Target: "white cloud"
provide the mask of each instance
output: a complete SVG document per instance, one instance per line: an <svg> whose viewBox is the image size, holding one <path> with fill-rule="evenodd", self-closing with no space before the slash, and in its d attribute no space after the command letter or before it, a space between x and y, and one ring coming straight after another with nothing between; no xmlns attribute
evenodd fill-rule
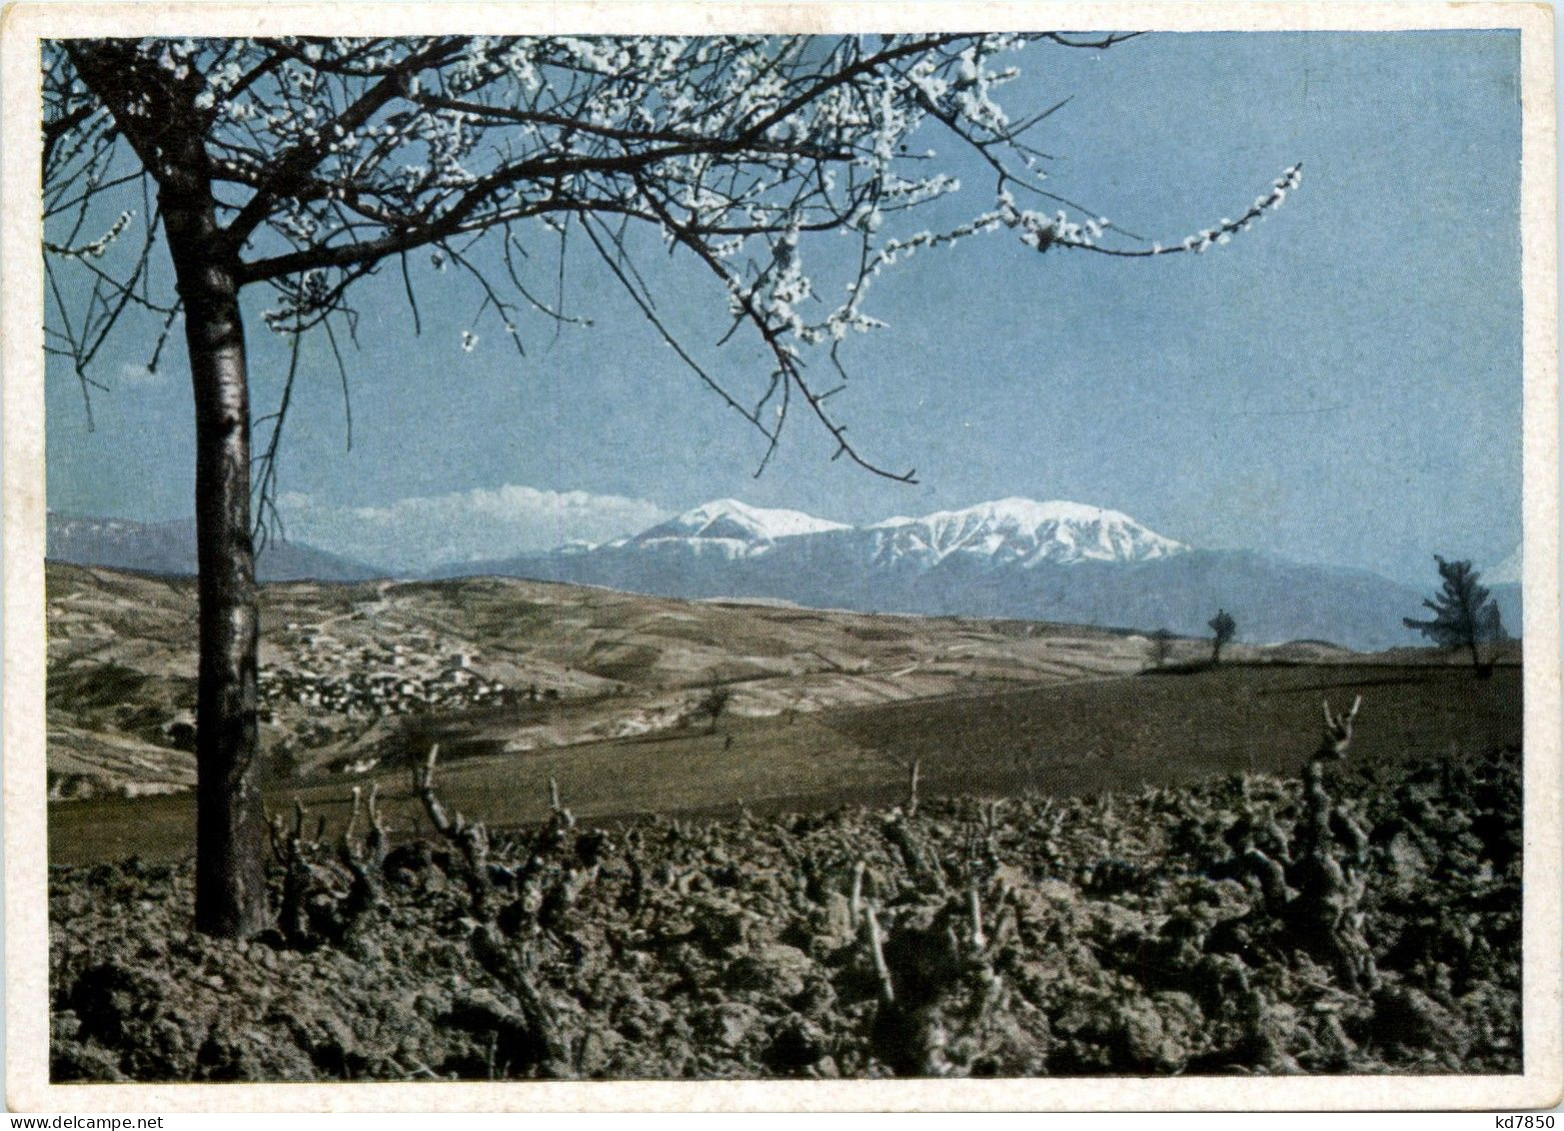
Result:
<svg viewBox="0 0 1564 1131"><path fill-rule="evenodd" d="M480 488L437 496L405 498L382 507L351 507L319 502L309 495L295 492L282 495L278 501L288 537L350 558L397 571L420 571L437 565L491 559L552 549L569 541L600 542L641 530L665 518L667 513L649 501L577 491L551 492L518 485L506 485L493 489Z"/></svg>

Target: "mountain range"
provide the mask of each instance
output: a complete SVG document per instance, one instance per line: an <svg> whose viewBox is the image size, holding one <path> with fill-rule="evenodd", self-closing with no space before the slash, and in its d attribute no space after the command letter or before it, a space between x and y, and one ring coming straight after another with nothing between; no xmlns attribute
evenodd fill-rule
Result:
<svg viewBox="0 0 1564 1131"><path fill-rule="evenodd" d="M187 575L197 573L197 554L194 518L157 523L140 523L127 520L69 516L51 512L47 517L46 558L81 565L98 565L158 574ZM257 555L256 572L260 581L324 580L339 581L368 580L386 576L385 572L302 543L270 537Z"/></svg>
<svg viewBox="0 0 1564 1131"><path fill-rule="evenodd" d="M794 512L761 509L728 499L707 503L631 537L595 545L575 543L550 552L453 566L436 575L492 574L598 585L620 590L686 598L738 597L779 599L806 606L877 612L1019 618L1203 635L1218 608L1235 616L1239 638L1259 642L1320 638L1363 650L1414 644L1422 639L1403 625L1402 617L1421 613L1422 592L1366 571L1299 563L1252 551L1200 550L1157 533L1121 512L1077 503L1013 498L917 517L896 517L856 528ZM1507 624L1519 626L1519 587L1494 586Z"/></svg>
<svg viewBox="0 0 1564 1131"><path fill-rule="evenodd" d="M728 498L703 504L633 535L602 543L571 543L549 552L454 564L427 572L429 578L492 575L601 586L629 592L690 599L729 598L779 600L810 607L927 615L1031 619L1202 636L1219 608L1235 617L1239 639L1262 643L1315 638L1365 650L1422 643L1401 618L1421 615L1424 593L1371 572L1296 562L1252 551L1198 549L1159 534L1121 512L1074 502L1010 498L917 517L898 516L858 528L791 510L759 508ZM193 523L141 524L50 515L48 556L59 560L168 573L195 571ZM262 580L363 580L385 572L302 544L273 540L257 562ZM1493 584L1505 625L1519 633L1520 585Z"/></svg>

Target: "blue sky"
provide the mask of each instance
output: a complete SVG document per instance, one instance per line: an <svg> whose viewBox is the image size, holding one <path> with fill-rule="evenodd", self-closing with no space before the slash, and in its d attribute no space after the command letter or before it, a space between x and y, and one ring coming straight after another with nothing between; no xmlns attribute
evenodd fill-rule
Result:
<svg viewBox="0 0 1564 1131"><path fill-rule="evenodd" d="M1073 96L1041 135L1054 161L1051 186L1133 231L1168 243L1244 209L1290 163L1304 161L1304 183L1267 222L1206 255L1130 261L1054 251L1040 257L1003 231L913 259L878 282L869 309L890 327L852 343L852 386L832 402L862 451L893 469L918 468L917 486L893 484L831 459L831 443L799 415L765 475L754 478L763 443L685 371L603 271L570 252L564 301L593 327L527 328L529 357L519 359L494 321L480 322L476 349L460 348L480 297L450 272L421 271L422 335L417 337L394 269L358 291L360 351L348 353L354 444L346 449L341 382L323 341L311 344L280 467L298 536L342 550L435 553L444 536L460 558L635 530L650 516L725 495L855 523L1014 496L1070 499L1121 509L1162 533L1199 546L1249 548L1426 582L1434 552L1497 564L1521 539L1518 36L1501 32L1157 34L1094 53L1033 47L1017 58L1025 76L1010 98L1031 105ZM154 521L192 514L193 444L188 374L177 338L158 376L145 375L146 329L129 324L98 361L112 392L95 396L96 430L87 432L78 385L63 367L48 373L48 478L51 509ZM650 276L672 317L703 347L720 333L724 298L687 263L653 256ZM287 351L260 321L268 296L252 291L246 309L256 413L270 412L281 385ZM703 353L723 376L746 381L765 363L750 344ZM990 203L991 178L955 157L969 213ZM356 520L351 508L379 508L373 523ZM379 532L354 544L353 525ZM552 492L581 492L562 508Z"/></svg>

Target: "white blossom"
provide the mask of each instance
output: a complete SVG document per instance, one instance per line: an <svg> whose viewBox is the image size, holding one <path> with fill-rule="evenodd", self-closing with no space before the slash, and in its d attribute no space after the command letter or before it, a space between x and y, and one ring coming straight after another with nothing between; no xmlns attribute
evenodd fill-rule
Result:
<svg viewBox="0 0 1564 1131"><path fill-rule="evenodd" d="M355 244L393 247L418 272L443 272L458 280L496 269L495 239L483 257L467 250L484 232L503 235L505 272L538 273L544 286L485 287L474 328L460 332L461 350L472 353L485 318L520 345L527 317L584 322L552 307L553 244L599 253L657 322L622 225L652 227L661 246L707 280L741 329L763 343L783 380L801 385L804 356L885 326L870 310L874 280L915 256L1001 230L1042 254L1059 249L1148 256L1218 247L1279 207L1301 181L1301 165L1286 169L1243 215L1146 249L1096 211L1064 204L1040 187L1048 175L1042 151L1012 134L1039 109L1012 106L1013 58L1030 40L1006 32L927 42L905 53L906 35L808 39L760 35L484 37L451 40L452 54L434 66L408 62L432 40L141 40L132 50L176 84L202 82L192 102L211 124L204 142L222 182L222 221L231 221L269 176L277 153L310 153L308 167L266 204L262 227L246 234L246 254L288 264L266 280L282 297L264 316L269 328L287 334L339 312L356 265L339 263L300 279L308 253ZM984 174L971 189L939 165L953 149L998 163L997 184ZM67 258L101 259L130 222L128 213L90 244L50 249ZM60 149L90 189L104 173L85 150ZM383 81L395 84L362 121L342 114ZM139 91L122 110L128 122L161 112Z"/></svg>

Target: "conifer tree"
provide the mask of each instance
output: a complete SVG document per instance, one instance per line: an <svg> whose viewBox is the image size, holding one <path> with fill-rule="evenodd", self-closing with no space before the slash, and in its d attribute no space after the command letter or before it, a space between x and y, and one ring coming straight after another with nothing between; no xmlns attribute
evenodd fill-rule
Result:
<svg viewBox="0 0 1564 1131"><path fill-rule="evenodd" d="M1485 669L1480 657L1479 644L1504 640L1505 635L1498 607L1487 588L1479 583L1480 574L1469 560L1449 561L1435 554L1442 583L1440 592L1422 603L1435 615L1427 620L1404 618L1405 626L1420 632L1441 647L1468 649L1475 670L1482 673Z"/></svg>

